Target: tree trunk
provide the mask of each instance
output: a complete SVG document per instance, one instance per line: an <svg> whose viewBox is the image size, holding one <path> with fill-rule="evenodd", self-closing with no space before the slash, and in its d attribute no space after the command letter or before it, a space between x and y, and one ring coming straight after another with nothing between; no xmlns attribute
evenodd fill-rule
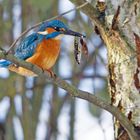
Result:
<svg viewBox="0 0 140 140"><path fill-rule="evenodd" d="M139 26L137 25L138 21L138 15L134 15L134 11L130 11L133 9L134 10L137 3L131 3L131 5L128 1L125 6L121 9L120 14L120 18L124 18L124 17L123 13L127 13L129 16L127 17L131 17L131 13L133 17L125 28L121 28L122 23L121 22L119 23L117 31L111 31L111 32L110 36L108 33L106 40L104 40L107 46L108 54L108 63L109 77L108 81L109 85L109 89L111 100L111 104L119 108L121 112L123 112L133 124L137 133L140 135L140 113L139 109L140 101L140 93L139 72L140 60L138 55L140 51L139 46L140 48L140 39L136 34L132 35L135 33L139 32ZM128 135L124 129L117 120L114 120L115 135L115 139L120 140L128 140L130 139ZM126 36L122 36L123 33ZM126 40L129 39L130 41ZM136 47L133 46L135 45Z"/></svg>
<svg viewBox="0 0 140 140"><path fill-rule="evenodd" d="M139 128L140 118L139 119L140 114L138 106L139 101L140 97L139 95L139 91L140 90L136 89L134 82L135 83L134 75L136 71L137 66L137 62L136 59L130 59L133 55L132 51L126 48L129 46L124 45L124 44L119 38L117 34L115 37L115 33L112 37L111 35L110 37L112 41L109 41L108 50L108 61L109 79L108 78L109 86L109 90L111 98L111 104L117 107L128 117L130 121L132 121L135 127ZM119 122L115 121L115 138L119 140L121 140L123 137L123 140L127 140L129 139L128 136L124 130L120 125Z"/></svg>
<svg viewBox="0 0 140 140"><path fill-rule="evenodd" d="M70 123L69 121L70 128L70 132L68 140L74 140L74 134L75 128L74 130L75 126L75 113L76 103L75 99L71 99L70 104Z"/></svg>
<svg viewBox="0 0 140 140"><path fill-rule="evenodd" d="M82 11L89 16L94 26L96 25L96 26L103 41L106 44L108 56L108 68L109 74L108 83L109 91L111 99L111 104L119 108L121 112L123 112L133 124L137 133L138 133L140 137L140 113L139 109L140 103L140 81L139 83L140 78L139 75L140 59L138 55L140 51L140 40L139 36L135 34L135 40L133 32L139 34L140 32L139 28L140 24L140 15L139 13L140 9L138 5L139 1L116 1L117 4L112 6L116 7L113 10L119 5L121 5L117 12L115 13L110 13L115 15L113 21L111 22L112 26L110 27L105 23L104 19L101 21L97 14L97 9L94 8L91 4L87 4L86 6L82 8ZM114 121L115 135L115 139L120 140L128 140L130 139L128 135L124 129L117 120ZM82 0L70 0L73 2L77 5L81 5L86 1ZM125 14L129 18L129 22L125 25L124 24L126 19ZM107 5L108 11L109 11L113 12L109 6L109 5ZM110 2L112 1L108 1L108 3ZM110 5L112 5L113 1L112 3ZM136 46L135 44L136 41Z"/></svg>
<svg viewBox="0 0 140 140"><path fill-rule="evenodd" d="M109 89L111 100L111 104L119 108L121 112L123 112L133 124L137 132L139 133L140 127L140 116L139 105L140 101L139 78L139 68L138 63L139 65L139 61L136 56L135 58L137 52L136 52L131 48L123 36L122 38L121 35L119 31L116 31L113 30L106 32L106 34L102 36L105 43L107 47L108 57L108 65L109 77L108 79ZM117 120L114 121L115 135L115 139L120 140L128 140L130 139L128 135L124 129Z"/></svg>

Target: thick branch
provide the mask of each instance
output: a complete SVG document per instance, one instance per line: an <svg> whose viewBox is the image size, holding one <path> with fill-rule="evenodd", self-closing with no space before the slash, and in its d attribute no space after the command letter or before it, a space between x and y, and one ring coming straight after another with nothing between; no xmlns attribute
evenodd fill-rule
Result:
<svg viewBox="0 0 140 140"><path fill-rule="evenodd" d="M18 65L28 69L32 71L38 75L41 76L46 77L46 80L50 82L51 82L59 87L60 87L65 90L73 96L79 98L86 100L94 104L95 105L100 107L108 111L118 119L123 127L125 128L129 135L131 139L131 140L135 140L139 139L138 135L135 133L134 128L132 124L128 119L128 118L123 115L117 108L112 106L104 101L98 98L92 94L81 90L78 90L77 88L63 80L58 77L52 79L48 73L44 73L41 69L36 66L26 62L18 59L12 55L10 54L4 55L6 54L2 51L0 51L0 59L5 59L9 60L14 63Z"/></svg>

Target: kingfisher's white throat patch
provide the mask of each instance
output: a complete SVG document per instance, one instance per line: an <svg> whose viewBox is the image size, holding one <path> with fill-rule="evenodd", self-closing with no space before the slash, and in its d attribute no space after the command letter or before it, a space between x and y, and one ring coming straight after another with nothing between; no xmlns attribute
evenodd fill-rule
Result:
<svg viewBox="0 0 140 140"><path fill-rule="evenodd" d="M53 39L58 40L59 40L65 35L61 34L57 36Z"/></svg>

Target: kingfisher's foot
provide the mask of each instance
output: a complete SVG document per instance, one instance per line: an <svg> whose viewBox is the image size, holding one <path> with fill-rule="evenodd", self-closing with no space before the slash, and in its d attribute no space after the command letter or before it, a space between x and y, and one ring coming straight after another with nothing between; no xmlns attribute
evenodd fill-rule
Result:
<svg viewBox="0 0 140 140"><path fill-rule="evenodd" d="M49 72L49 73L51 77L52 78L56 78L57 77L55 73L53 71L49 70L46 71Z"/></svg>

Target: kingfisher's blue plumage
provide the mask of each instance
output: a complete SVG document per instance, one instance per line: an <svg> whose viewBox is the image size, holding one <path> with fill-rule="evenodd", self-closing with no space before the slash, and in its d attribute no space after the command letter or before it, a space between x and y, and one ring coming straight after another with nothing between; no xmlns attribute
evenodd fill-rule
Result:
<svg viewBox="0 0 140 140"><path fill-rule="evenodd" d="M17 48L15 52L15 56L20 59L25 60L33 55L35 51L35 49L39 43L43 40L44 36L41 35L36 33L34 33L25 38L22 42Z"/></svg>
<svg viewBox="0 0 140 140"><path fill-rule="evenodd" d="M13 64L9 61L5 60L1 60L0 65L0 67L7 67L11 64Z"/></svg>
<svg viewBox="0 0 140 140"><path fill-rule="evenodd" d="M59 54L60 48L60 40L57 38L56 37L62 34L70 35L79 37L83 36L82 34L75 32L69 29L64 23L59 20L52 20L52 21L41 23L43 24L39 27L38 31L28 36L24 39L21 42L16 48L14 56L20 59L34 64L40 67L44 70L50 71L50 69L55 63ZM5 60L0 62L0 67L7 67L11 70L23 75L33 75L33 72L32 74L28 74L32 71L30 71L20 67L18 68L13 65L10 65L13 63Z"/></svg>
<svg viewBox="0 0 140 140"><path fill-rule="evenodd" d="M69 29L67 25L66 25L62 22L59 20L54 20L47 22L43 22L41 26L39 27L39 31L43 31L47 28L50 27L54 27L63 28L68 30Z"/></svg>

